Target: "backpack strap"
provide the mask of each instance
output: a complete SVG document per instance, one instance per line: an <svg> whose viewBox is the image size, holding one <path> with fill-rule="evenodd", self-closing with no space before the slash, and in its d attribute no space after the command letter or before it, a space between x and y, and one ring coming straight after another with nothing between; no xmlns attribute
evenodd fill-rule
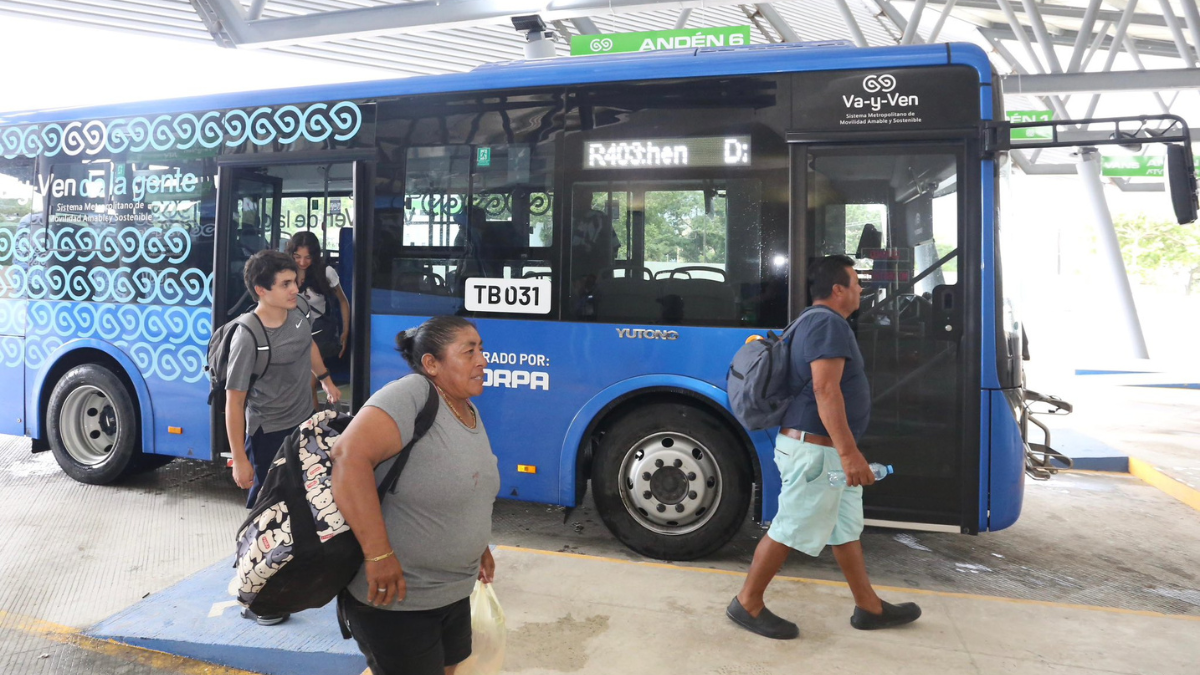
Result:
<svg viewBox="0 0 1200 675"><path fill-rule="evenodd" d="M439 408L439 397L432 381L426 378L428 385L428 393L427 400L423 408L417 415L412 436L404 446L383 480L378 487L378 494L381 502L387 492L393 492L401 472L408 461L413 447L431 428Z"/></svg>
<svg viewBox="0 0 1200 675"><path fill-rule="evenodd" d="M255 344L255 364L250 381L251 385L265 373L271 362L271 348L264 324L255 312L251 311L238 316L234 321L249 332Z"/></svg>
<svg viewBox="0 0 1200 675"><path fill-rule="evenodd" d="M312 310L309 302L303 293L297 295L297 308L303 313L305 318L308 319L311 325L312 319Z"/></svg>

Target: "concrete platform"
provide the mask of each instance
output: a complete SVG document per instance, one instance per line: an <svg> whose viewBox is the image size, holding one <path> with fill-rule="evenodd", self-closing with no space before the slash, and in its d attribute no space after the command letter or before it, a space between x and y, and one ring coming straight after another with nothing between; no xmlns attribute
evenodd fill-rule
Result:
<svg viewBox="0 0 1200 675"><path fill-rule="evenodd" d="M779 644L746 633L724 619L723 609L739 585L762 529L749 521L725 548L704 560L681 566L645 560L622 547L604 528L589 501L574 511L526 503L497 502L493 541L499 544L497 590L509 616L507 673L691 673L704 674L827 672L1196 674L1200 653L1200 510L1132 475L1065 473L1047 482L1027 481L1024 514L1013 528L976 537L868 528L863 537L870 574L888 600L920 602L926 615L912 628L865 634L848 626L851 603L831 555L791 557L767 597L773 610L800 623L802 639ZM83 486L62 475L49 454L30 455L28 439L0 438L0 674L243 675L249 672L359 674L363 664L351 643L342 641L328 610L302 614L281 627L263 628L237 617L226 590L234 532L244 516L243 496L224 472L199 463L179 462L108 487ZM1184 481L1200 484L1200 409L1193 390L1121 387L1118 392L1043 388L1082 403L1068 420L1087 435Z"/></svg>

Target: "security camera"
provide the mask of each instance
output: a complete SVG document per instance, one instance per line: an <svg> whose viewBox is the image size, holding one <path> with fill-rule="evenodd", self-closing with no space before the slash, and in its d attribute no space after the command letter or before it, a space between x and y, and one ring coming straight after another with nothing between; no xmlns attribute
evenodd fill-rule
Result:
<svg viewBox="0 0 1200 675"><path fill-rule="evenodd" d="M539 15L532 15L516 16L511 18L512 24L517 31L525 33L525 54L528 59L550 58L556 56L556 49L554 45L555 33L547 29L546 25Z"/></svg>
<svg viewBox="0 0 1200 675"><path fill-rule="evenodd" d="M542 32L546 30L547 26L538 14L531 15L515 16L510 18L515 30L525 32Z"/></svg>

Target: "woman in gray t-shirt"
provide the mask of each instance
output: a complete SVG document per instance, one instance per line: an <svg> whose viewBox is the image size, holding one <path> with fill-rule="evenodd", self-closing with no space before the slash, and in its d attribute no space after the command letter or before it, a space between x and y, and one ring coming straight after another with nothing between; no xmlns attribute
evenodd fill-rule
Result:
<svg viewBox="0 0 1200 675"><path fill-rule="evenodd" d="M415 373L389 384L373 395L340 437L333 450L333 489L336 502L362 547L366 561L350 585L346 610L353 634L374 675L443 675L471 654L470 597L476 578L490 584L495 565L488 547L493 503L500 487L498 467L479 414L469 399L482 393L485 362L481 339L474 325L461 317L439 316L397 336L400 351ZM379 503L376 488L413 432L416 419L429 397L431 380L441 401L431 429L409 450L412 454L392 493Z"/></svg>

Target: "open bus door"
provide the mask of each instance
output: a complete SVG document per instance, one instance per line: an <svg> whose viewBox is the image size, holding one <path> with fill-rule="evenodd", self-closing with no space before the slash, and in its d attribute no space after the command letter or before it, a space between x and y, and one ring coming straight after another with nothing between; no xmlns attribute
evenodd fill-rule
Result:
<svg viewBox="0 0 1200 675"><path fill-rule="evenodd" d="M248 169L224 166L219 169L218 180L212 326L214 330L254 307L256 301L246 289L243 278L244 263L256 252L269 248L278 249L280 226L279 219L283 193L283 182L281 178L260 174ZM222 392L214 396L211 403L212 459L219 462L230 452L225 424L225 398Z"/></svg>
<svg viewBox="0 0 1200 675"><path fill-rule="evenodd" d="M871 424L858 445L872 461L895 465L895 475L871 488L863 508L868 519L923 529L978 532L980 435L979 382L978 331L967 328L978 324L980 215L980 171L976 138L960 132L872 135L877 141L865 142L862 134L792 134L793 204L798 205L792 219L793 295L790 314L794 317L811 302L806 286L808 260L839 253L854 259L864 288L861 309L849 318L858 340L872 392Z"/></svg>

